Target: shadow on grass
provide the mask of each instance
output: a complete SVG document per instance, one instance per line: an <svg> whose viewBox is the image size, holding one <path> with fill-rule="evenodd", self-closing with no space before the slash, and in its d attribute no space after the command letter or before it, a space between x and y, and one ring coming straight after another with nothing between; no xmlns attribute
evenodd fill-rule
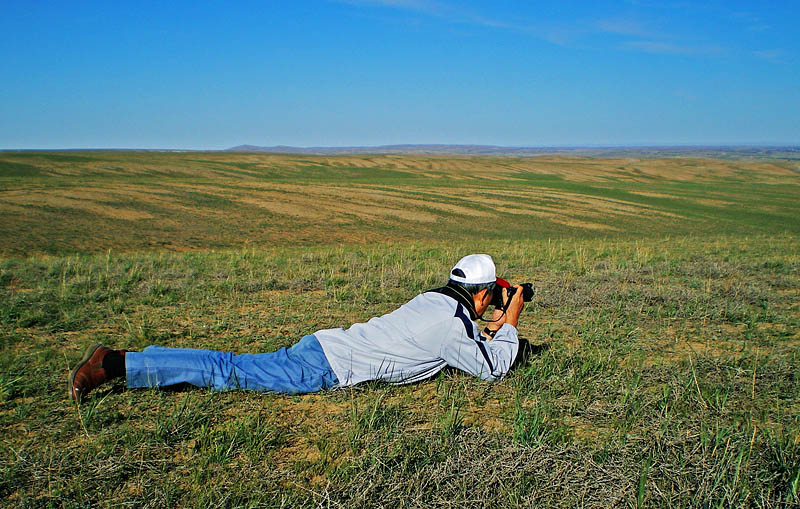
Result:
<svg viewBox="0 0 800 509"><path fill-rule="evenodd" d="M512 366L511 371L516 370L519 366L526 365L532 357L540 355L550 348L550 343L534 344L530 343L527 338L519 337L519 348L517 356Z"/></svg>
<svg viewBox="0 0 800 509"><path fill-rule="evenodd" d="M112 382L107 388L94 391L91 395L87 395L87 398L92 397L99 399L102 399L111 394L121 394L128 391L142 391L149 390L146 388L128 388L123 378ZM172 385L163 386L156 388L158 391L166 393L182 393L197 390L209 390L206 388L198 387L188 383L180 383Z"/></svg>

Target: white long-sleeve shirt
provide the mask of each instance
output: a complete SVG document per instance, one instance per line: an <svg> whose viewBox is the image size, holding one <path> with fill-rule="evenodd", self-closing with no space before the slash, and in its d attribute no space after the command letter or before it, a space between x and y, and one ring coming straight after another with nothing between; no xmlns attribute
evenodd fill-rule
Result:
<svg viewBox="0 0 800 509"><path fill-rule="evenodd" d="M341 328L321 330L314 333L339 381L339 386L348 386L369 380L385 380L396 383L409 383L429 378L448 365L465 371L486 380L499 380L508 372L517 354L518 348L517 329L509 324L504 324L490 341L484 340L463 305L450 297L436 292L427 292L419 295L393 312L371 319L365 323L358 323L345 330Z"/></svg>

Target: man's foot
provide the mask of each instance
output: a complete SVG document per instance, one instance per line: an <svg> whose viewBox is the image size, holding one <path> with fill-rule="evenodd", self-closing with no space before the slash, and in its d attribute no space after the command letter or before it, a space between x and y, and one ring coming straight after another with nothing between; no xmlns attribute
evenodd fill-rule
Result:
<svg viewBox="0 0 800 509"><path fill-rule="evenodd" d="M79 364L74 368L70 375L69 382L69 390L71 399L75 401L80 402L91 390L106 382L120 375L112 372L114 371L109 369L109 357L114 357L118 356L124 359L125 351L113 350L100 344L96 344L91 346L86 350L83 358Z"/></svg>

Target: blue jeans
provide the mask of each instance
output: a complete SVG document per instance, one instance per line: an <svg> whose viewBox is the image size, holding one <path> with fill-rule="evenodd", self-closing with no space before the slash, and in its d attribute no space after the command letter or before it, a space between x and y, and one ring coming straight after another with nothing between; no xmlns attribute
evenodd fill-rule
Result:
<svg viewBox="0 0 800 509"><path fill-rule="evenodd" d="M338 381L315 335L308 335L289 348L284 347L272 353L234 355L229 352L149 346L141 352L128 352L125 357L127 386L131 388L158 387L186 383L215 390L243 389L294 394L315 392L337 386Z"/></svg>

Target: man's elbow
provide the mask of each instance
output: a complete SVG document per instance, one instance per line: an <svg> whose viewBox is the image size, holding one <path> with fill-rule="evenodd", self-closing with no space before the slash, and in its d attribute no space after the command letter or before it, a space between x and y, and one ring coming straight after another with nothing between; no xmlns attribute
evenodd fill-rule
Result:
<svg viewBox="0 0 800 509"><path fill-rule="evenodd" d="M507 374L509 372L510 364L505 364L498 366L493 366L493 369L488 369L480 373L479 376L482 380L495 382L503 379Z"/></svg>

